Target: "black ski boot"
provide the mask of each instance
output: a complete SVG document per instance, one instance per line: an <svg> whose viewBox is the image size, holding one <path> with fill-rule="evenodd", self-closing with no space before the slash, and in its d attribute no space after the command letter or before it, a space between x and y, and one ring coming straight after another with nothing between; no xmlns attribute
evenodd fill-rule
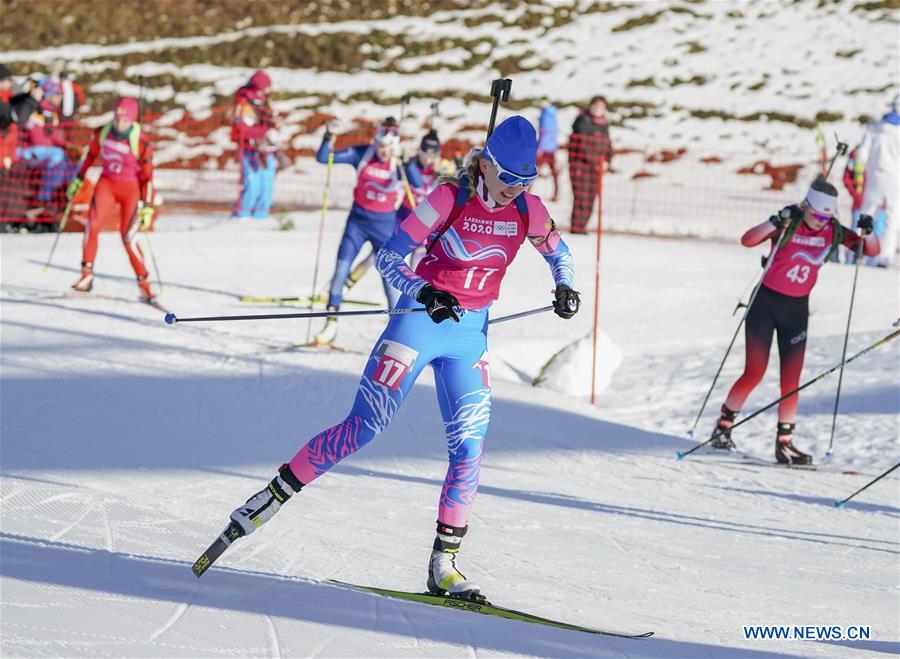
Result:
<svg viewBox="0 0 900 659"><path fill-rule="evenodd" d="M775 456L778 463L783 464L806 465L811 465L813 462L812 456L805 453L796 448L792 442L793 431L795 427L795 423L785 423L779 422L777 428L775 451Z"/></svg>
<svg viewBox="0 0 900 659"><path fill-rule="evenodd" d="M721 415L717 422L716 427L714 432L715 436L710 445L713 449L726 450L730 451L737 448L731 437L731 429L738 412L728 409L724 404L721 409Z"/></svg>

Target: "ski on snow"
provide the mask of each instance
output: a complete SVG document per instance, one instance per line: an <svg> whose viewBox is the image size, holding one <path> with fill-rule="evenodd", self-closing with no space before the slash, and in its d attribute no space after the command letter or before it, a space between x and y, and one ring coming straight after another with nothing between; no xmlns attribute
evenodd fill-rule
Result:
<svg viewBox="0 0 900 659"><path fill-rule="evenodd" d="M431 593L419 593L386 589L347 583L335 580L328 580L328 583L355 590L391 598L417 602L451 609L465 611L554 627L568 630L600 635L633 639L646 638L652 636L654 632L649 632L634 634L595 629L554 620L512 609L495 605L486 600L480 601L474 601L460 597L436 595Z"/></svg>
<svg viewBox="0 0 900 659"><path fill-rule="evenodd" d="M586 633L631 639L646 638L653 635L653 631L634 634L595 629L554 620L512 609L494 605L482 597L477 600L465 599L460 597L435 595L431 593L417 593L379 588L348 583L335 580L327 580L327 583L349 589L381 596L432 605L440 607L477 613ZM234 541L242 536L243 532L235 523L231 523L196 561L192 566L192 571L198 578L203 575Z"/></svg>
<svg viewBox="0 0 900 659"><path fill-rule="evenodd" d="M311 297L307 296L263 297L249 296L243 296L239 298L239 302L245 303L266 304L295 304L302 303L306 304L327 303L327 296L324 294L319 294ZM353 306L378 307L382 305L378 303L360 300L344 299L341 303Z"/></svg>
<svg viewBox="0 0 900 659"><path fill-rule="evenodd" d="M193 572L198 578L203 575L224 552L231 545L233 541L243 536L243 530L236 524L232 522L223 531L201 556L195 561L191 568Z"/></svg>
<svg viewBox="0 0 900 659"><path fill-rule="evenodd" d="M697 454L703 456L708 456L725 461L729 464L755 466L804 471L818 471L848 475L863 475L858 470L844 470L831 468L826 465L812 464L790 464L767 460L738 451L727 451L715 449L710 449Z"/></svg>
<svg viewBox="0 0 900 659"><path fill-rule="evenodd" d="M136 298L134 299L105 295L101 293L74 291L66 291L58 295L46 296L58 299L102 300L106 300L118 302L137 303L146 305L154 308L164 313L170 312L158 302L156 298L149 300L142 298Z"/></svg>

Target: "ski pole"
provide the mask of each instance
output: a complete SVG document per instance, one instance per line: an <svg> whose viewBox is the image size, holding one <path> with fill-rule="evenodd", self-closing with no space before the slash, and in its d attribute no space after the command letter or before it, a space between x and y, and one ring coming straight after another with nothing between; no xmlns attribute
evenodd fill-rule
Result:
<svg viewBox="0 0 900 659"><path fill-rule="evenodd" d="M895 470L900 466L900 462L899 462L868 483L846 498L840 501L835 501L834 506L837 508L842 508L845 504L847 502L863 491Z"/></svg>
<svg viewBox="0 0 900 659"><path fill-rule="evenodd" d="M745 321L766 275L773 262L774 258L781 247L782 237L787 228L786 223L780 232L773 248L766 260L766 264L748 300L745 311L726 350L711 384L702 404L691 427L687 432L688 437L692 437L717 382L725 363ZM785 208L780 213L783 220L787 220Z"/></svg>
<svg viewBox="0 0 900 659"><path fill-rule="evenodd" d="M754 412L732 426L730 430L734 429L781 402L824 378L836 370L853 361L867 353L893 340L900 334L900 330L897 330L852 356L844 360L793 390ZM696 445L687 451L676 453L679 460L708 444L722 434L722 430L716 429L710 438Z"/></svg>
<svg viewBox="0 0 900 659"><path fill-rule="evenodd" d="M493 98L492 109L487 134L489 138L494 129L498 107L502 97L502 102L509 102L512 80L508 78L493 80L490 93Z"/></svg>
<svg viewBox="0 0 900 659"><path fill-rule="evenodd" d="M337 311L307 312L284 314L263 314L241 315L198 317L179 318L173 313L166 314L165 323L172 325L178 323L191 322L254 320L269 320L306 318L337 317L372 315L392 315L421 312L425 311L424 307L411 309L407 308L348 311Z"/></svg>
<svg viewBox="0 0 900 659"><path fill-rule="evenodd" d="M748 307L748 305L741 301L751 289L755 286L756 280L756 275L750 280L750 281L739 298L735 308L732 313L732 317L736 314L739 309ZM764 262L762 267L765 267L765 257L763 257Z"/></svg>
<svg viewBox="0 0 900 659"><path fill-rule="evenodd" d="M429 116L429 120L428 125L430 130L435 130L435 119L439 116L439 101L433 101L430 106L431 112Z"/></svg>
<svg viewBox="0 0 900 659"><path fill-rule="evenodd" d="M543 307L516 313L490 320L489 325L508 321L544 312L553 310L553 305L550 305Z"/></svg>
<svg viewBox="0 0 900 659"><path fill-rule="evenodd" d="M842 363L846 356L849 334L859 270L859 265L862 255L864 241L864 237L861 238L857 247L854 268L854 273L849 310L843 345L842 356ZM841 366L839 376L833 413L832 423L829 444L826 454L826 460L832 459L833 455L833 444L840 398L844 368Z"/></svg>
<svg viewBox="0 0 900 659"><path fill-rule="evenodd" d="M52 259L58 244L59 238L65 227L71 210L73 205L74 195L73 198L68 201L63 213L61 220L58 226L57 232L46 263L42 271L46 273L51 264Z"/></svg>
<svg viewBox="0 0 900 659"><path fill-rule="evenodd" d="M825 178L827 180L838 157L847 153L848 147L848 143L842 143L835 132L836 146L836 150L825 173Z"/></svg>
<svg viewBox="0 0 900 659"><path fill-rule="evenodd" d="M370 315L396 315L426 311L424 307L402 308L352 311L322 312L307 312L287 314L264 314L221 316L179 318L173 313L166 314L165 322L171 325L183 322L228 321L239 320L260 320L327 317L334 316L340 317ZM549 311L553 309L552 304L544 307L538 308L503 316L490 320L488 324L494 324Z"/></svg>
<svg viewBox="0 0 900 659"><path fill-rule="evenodd" d="M314 269L314 274L310 296L310 300L316 295L318 275L324 227L327 211L329 199L329 190L331 177L331 173L334 163L334 142L332 141L329 147L329 152L326 170L321 217L318 236ZM310 320L307 326L307 344L310 338L312 324ZM327 132L330 128L326 126Z"/></svg>
<svg viewBox="0 0 900 659"><path fill-rule="evenodd" d="M148 232L143 232L147 246L156 275L157 283L159 287L159 295L162 295L164 291L164 286L161 277L155 253L152 247L152 243Z"/></svg>
<svg viewBox="0 0 900 659"><path fill-rule="evenodd" d="M400 119L398 127L398 132L400 132L405 116L406 107L409 103L411 99L411 94L407 93L402 96L401 100Z"/></svg>

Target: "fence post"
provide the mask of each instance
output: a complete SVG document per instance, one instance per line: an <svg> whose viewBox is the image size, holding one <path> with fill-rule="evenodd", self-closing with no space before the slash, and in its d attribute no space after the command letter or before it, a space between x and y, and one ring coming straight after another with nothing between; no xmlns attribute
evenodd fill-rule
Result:
<svg viewBox="0 0 900 659"><path fill-rule="evenodd" d="M599 334L598 330L599 322L599 298L601 243L602 227L603 183L604 170L606 165L606 157L600 157L598 164L597 181L598 215L595 266L594 301L593 344L592 348L591 391L591 404L596 405L596 388Z"/></svg>

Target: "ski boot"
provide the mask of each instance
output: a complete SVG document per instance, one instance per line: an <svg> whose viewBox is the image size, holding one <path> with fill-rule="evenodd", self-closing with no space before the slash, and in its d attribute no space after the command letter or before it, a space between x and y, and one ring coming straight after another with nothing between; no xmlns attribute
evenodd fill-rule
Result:
<svg viewBox="0 0 900 659"><path fill-rule="evenodd" d="M285 464L279 468L277 476L262 490L255 494L233 512L230 517L234 525L238 526L242 532L241 535L248 535L272 518L282 505L295 493L300 491L304 485L291 472L289 465Z"/></svg>
<svg viewBox="0 0 900 659"><path fill-rule="evenodd" d="M480 587L467 580L465 576L458 571L455 564L455 560L461 540L466 533L468 527L455 527L442 524L438 521L436 536L428 567L427 587L429 592L438 595L447 595L476 602L487 602L480 592Z"/></svg>
<svg viewBox="0 0 900 659"><path fill-rule="evenodd" d="M140 291L142 301L147 302L154 302L156 298L155 294L152 292L147 275L137 277L137 284Z"/></svg>
<svg viewBox="0 0 900 659"><path fill-rule="evenodd" d="M314 336L313 345L318 346L328 346L332 344L337 334L337 318L329 316L321 332ZM329 307L329 311L336 311L335 307Z"/></svg>
<svg viewBox="0 0 900 659"><path fill-rule="evenodd" d="M775 456L778 463L782 464L805 465L811 465L813 462L812 456L805 453L796 448L792 442L793 431L795 427L795 423L786 423L778 422L775 449Z"/></svg>
<svg viewBox="0 0 900 659"><path fill-rule="evenodd" d="M730 451L735 449L736 445L731 438L731 431L737 412L728 409L724 404L721 409L721 415L717 422L714 434L718 433L710 444L713 449L726 450Z"/></svg>
<svg viewBox="0 0 900 659"><path fill-rule="evenodd" d="M72 289L79 292L89 292L92 290L93 282L93 277L92 262L82 262L82 273L80 278L76 283L71 286Z"/></svg>

